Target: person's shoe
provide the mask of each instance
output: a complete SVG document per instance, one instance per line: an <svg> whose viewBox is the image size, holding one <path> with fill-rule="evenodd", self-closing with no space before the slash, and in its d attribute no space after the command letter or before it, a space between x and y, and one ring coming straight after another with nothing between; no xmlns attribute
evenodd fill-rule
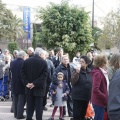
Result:
<svg viewBox="0 0 120 120"><path fill-rule="evenodd" d="M53 107L55 105L51 104L50 107Z"/></svg>
<svg viewBox="0 0 120 120"><path fill-rule="evenodd" d="M54 120L54 118L50 118L47 120Z"/></svg>
<svg viewBox="0 0 120 120"><path fill-rule="evenodd" d="M23 115L22 117L17 117L17 119L25 119L27 117Z"/></svg>
<svg viewBox="0 0 120 120"><path fill-rule="evenodd" d="M12 113L14 113L13 108L11 108L10 111Z"/></svg>
<svg viewBox="0 0 120 120"><path fill-rule="evenodd" d="M73 117L72 113L71 115L70 113L69 117Z"/></svg>
<svg viewBox="0 0 120 120"><path fill-rule="evenodd" d="M64 119L59 117L59 120L64 120Z"/></svg>
<svg viewBox="0 0 120 120"><path fill-rule="evenodd" d="M46 111L48 110L47 107L44 107L43 110Z"/></svg>

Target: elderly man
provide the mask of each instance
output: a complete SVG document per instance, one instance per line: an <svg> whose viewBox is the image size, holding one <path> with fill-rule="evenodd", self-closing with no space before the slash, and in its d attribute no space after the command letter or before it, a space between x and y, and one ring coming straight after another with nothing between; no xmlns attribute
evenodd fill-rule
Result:
<svg viewBox="0 0 120 120"><path fill-rule="evenodd" d="M14 60L15 59L17 59L18 50L14 50L13 53Z"/></svg>
<svg viewBox="0 0 120 120"><path fill-rule="evenodd" d="M43 110L45 110L46 112L47 108L45 107L47 103L47 94L49 90L50 83L52 82L52 77L54 70L54 66L51 60L50 60L45 57L47 57L47 53L45 50L41 55L40 53L40 57L45 60L46 60L48 67L48 74L46 84L46 90L45 95L43 101Z"/></svg>
<svg viewBox="0 0 120 120"><path fill-rule="evenodd" d="M36 111L36 119L38 120L42 120L43 106L43 97L45 96L46 86L46 81L48 74L48 69L46 61L41 58L40 56L44 51L40 48L36 48L35 52L33 57L31 57L24 61L24 63L22 67L21 73L23 81L25 86L25 90L27 103L27 119L25 120L32 120L33 112L34 114L34 108Z"/></svg>
<svg viewBox="0 0 120 120"><path fill-rule="evenodd" d="M34 49L31 47L29 47L27 51L27 52L30 58L31 57L34 55Z"/></svg>
<svg viewBox="0 0 120 120"><path fill-rule="evenodd" d="M21 72L21 68L23 64L26 54L24 51L20 51L18 54L18 58L10 63L10 67L12 75L12 84L11 82L12 88L13 99L14 113L14 117L18 119L24 119L25 117L23 116L25 101L25 88L23 83L22 80L20 72Z"/></svg>

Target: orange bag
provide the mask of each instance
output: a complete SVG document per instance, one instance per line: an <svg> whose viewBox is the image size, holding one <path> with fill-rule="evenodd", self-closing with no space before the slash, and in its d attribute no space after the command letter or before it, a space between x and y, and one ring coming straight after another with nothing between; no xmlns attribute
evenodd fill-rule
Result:
<svg viewBox="0 0 120 120"><path fill-rule="evenodd" d="M91 103L89 102L86 113L85 118L94 118L95 114L94 110Z"/></svg>

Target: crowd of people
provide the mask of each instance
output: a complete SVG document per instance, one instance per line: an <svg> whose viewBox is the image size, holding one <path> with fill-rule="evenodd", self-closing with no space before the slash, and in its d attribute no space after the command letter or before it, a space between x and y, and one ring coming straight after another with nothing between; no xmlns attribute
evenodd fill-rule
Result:
<svg viewBox="0 0 120 120"><path fill-rule="evenodd" d="M120 113L120 84L119 80L120 76L120 54L113 54L109 61L107 55L99 54L100 55L95 55L90 51L85 54L81 56L79 51L77 51L75 57L71 61L68 53L64 53L63 49L59 47L56 49L56 53L54 53L54 49L49 49L48 51L42 47L38 47L34 50L32 47L28 47L27 53L22 50L14 50L13 55L9 54L9 50L5 49L3 53L0 48L0 80L3 80L3 75L8 75L10 80L11 96L13 99L11 108L11 112L13 112L16 119L24 119L26 116L26 120L32 120L33 114L36 110L36 120L42 120L44 116L43 115L43 110L47 110L47 95L51 96L51 107L54 106L52 111L51 116L48 120L53 120L57 109L59 107L60 114L59 116L59 120L64 120L64 116L68 113L70 120L87 120L90 118L85 118L89 102L91 103L94 110L94 116L89 120L105 120L105 113L107 113L107 117L106 120L119 120L120 116L119 111ZM71 82L71 78L73 78L73 70L78 77L78 78L74 84ZM27 116L23 115L24 111L24 107L26 104L26 112Z"/></svg>

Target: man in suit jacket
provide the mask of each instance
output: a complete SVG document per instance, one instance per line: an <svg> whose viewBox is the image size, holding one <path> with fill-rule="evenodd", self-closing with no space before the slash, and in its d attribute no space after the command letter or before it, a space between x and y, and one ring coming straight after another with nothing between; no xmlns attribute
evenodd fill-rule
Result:
<svg viewBox="0 0 120 120"><path fill-rule="evenodd" d="M49 87L52 81L52 77L54 70L54 66L51 60L50 60L45 57L47 57L47 53L45 50L44 53L39 56L47 62L48 70L48 74L46 82L46 90L45 95L43 101L43 108L44 106L43 110L47 111L47 108L45 107L47 103L47 96L49 89Z"/></svg>
<svg viewBox="0 0 120 120"><path fill-rule="evenodd" d="M21 73L23 81L25 86L25 90L27 103L27 119L25 120L32 120L33 112L34 114L34 108L36 111L36 119L38 120L42 120L43 106L43 97L45 96L46 86L46 81L48 74L48 70L46 61L41 58L40 55L43 54L44 50L40 48L36 48L35 52L33 57L31 57L24 61L24 63L22 67Z"/></svg>
<svg viewBox="0 0 120 120"><path fill-rule="evenodd" d="M59 47L58 46L57 51L55 63L55 68L56 68L61 64L61 60L63 55L63 48Z"/></svg>
<svg viewBox="0 0 120 120"><path fill-rule="evenodd" d="M21 74L20 75L21 68L23 64L25 57L26 53L24 51L20 51L18 54L18 58L10 63L10 67L12 75L12 82L11 80L12 84L11 82L12 86L13 102L14 106L13 104L14 108L13 108L14 110L14 117L18 119L22 119L25 117L23 116L25 101L25 89L24 85L22 81Z"/></svg>

